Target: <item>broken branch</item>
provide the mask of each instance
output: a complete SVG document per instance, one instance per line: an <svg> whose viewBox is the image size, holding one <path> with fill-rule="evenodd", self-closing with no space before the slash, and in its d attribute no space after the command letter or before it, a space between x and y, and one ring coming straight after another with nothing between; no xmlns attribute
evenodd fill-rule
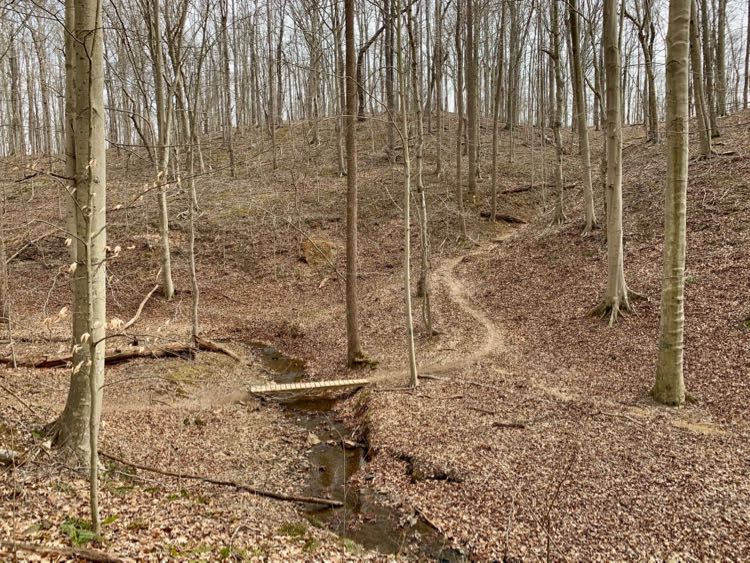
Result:
<svg viewBox="0 0 750 563"><path fill-rule="evenodd" d="M306 503L309 504L318 504L333 507L343 507L343 502L331 499L286 494L262 490L255 487L232 481L223 480L202 476L183 473L179 473L147 466L122 459L99 450L100 455L115 462L141 470L177 478L204 482L215 485L229 487L260 496L282 501Z"/></svg>

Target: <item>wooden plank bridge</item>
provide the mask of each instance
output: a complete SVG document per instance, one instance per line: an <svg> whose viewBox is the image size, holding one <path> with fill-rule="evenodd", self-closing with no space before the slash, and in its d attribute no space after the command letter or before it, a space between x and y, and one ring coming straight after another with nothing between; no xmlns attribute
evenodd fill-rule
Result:
<svg viewBox="0 0 750 563"><path fill-rule="evenodd" d="M348 380L335 380L311 382L280 384L273 383L251 386L250 392L254 394L285 393L286 392L312 391L324 391L365 386L371 382L367 379L350 379Z"/></svg>

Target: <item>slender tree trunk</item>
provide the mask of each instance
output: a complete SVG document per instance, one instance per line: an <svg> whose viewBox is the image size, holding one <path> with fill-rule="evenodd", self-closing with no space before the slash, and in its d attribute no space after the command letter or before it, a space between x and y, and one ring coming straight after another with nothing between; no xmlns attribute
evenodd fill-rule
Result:
<svg viewBox="0 0 750 563"><path fill-rule="evenodd" d="M174 287L171 269L171 257L169 235L169 217L166 193L166 182L169 163L171 136L171 118L172 112L167 110L164 89L164 72L159 5L158 0L150 0L151 12L150 16L151 32L151 49L153 60L158 139L156 150L157 175L156 182L158 187L159 231L160 235L161 251L162 292L165 299L170 300L174 297Z"/></svg>
<svg viewBox="0 0 750 563"><path fill-rule="evenodd" d="M394 47L393 28L393 0L384 0L383 5L385 25L385 75L386 97L386 107L388 115L387 124L387 151L389 160L393 161L395 145L394 144L394 125L396 105L395 103L394 82L394 55L393 51Z"/></svg>
<svg viewBox="0 0 750 563"><path fill-rule="evenodd" d="M9 69L10 77L11 127L10 137L11 141L9 154L14 155L26 155L26 146L23 122L23 111L22 107L20 75L18 59L18 53L16 45L16 38L11 38L8 54Z"/></svg>
<svg viewBox="0 0 750 563"><path fill-rule="evenodd" d="M686 241L686 199L688 175L689 137L688 84L690 22L691 0L671 0L669 10L669 26L667 36L666 92L667 102L667 184L665 192L665 234L662 279L660 338L656 378L652 393L657 401L671 405L681 405L685 399L683 372L684 281Z"/></svg>
<svg viewBox="0 0 750 563"><path fill-rule="evenodd" d="M276 92L275 79L276 65L274 59L273 30L273 19L272 4L271 0L267 0L267 38L268 60L268 103L267 120L272 148L272 166L273 170L277 170L276 141Z"/></svg>
<svg viewBox="0 0 750 563"><path fill-rule="evenodd" d="M750 0L747 1L747 13L748 15L746 32L745 37L745 49L744 72L743 97L743 109L748 109L748 105L750 101L750 25Z"/></svg>
<svg viewBox="0 0 750 563"><path fill-rule="evenodd" d="M503 58L502 54L504 51L504 28L507 2L503 2L499 32L499 36L498 59L494 92L493 109L492 157L492 175L491 198L491 214L490 221L496 222L497 209L498 151L499 119L503 76ZM533 153L533 137L532 139L532 155Z"/></svg>
<svg viewBox="0 0 750 563"><path fill-rule="evenodd" d="M463 91L464 87L463 80L463 65L462 42L462 0L457 0L456 5L457 13L455 33L455 42L457 66L456 102L457 112L456 153L456 192L459 220L460 238L464 240L468 239L466 228L462 181L462 136L463 114Z"/></svg>
<svg viewBox="0 0 750 563"><path fill-rule="evenodd" d="M559 8L559 0L551 0L551 10L552 62L554 69L554 75L555 79L554 86L555 93L554 114L552 125L556 156L555 167L555 181L558 192L557 205L553 221L558 224L562 224L565 220L564 205L563 164L563 146L561 133L563 105L563 91L564 87L562 73L562 67L560 41Z"/></svg>
<svg viewBox="0 0 750 563"><path fill-rule="evenodd" d="M431 263L427 208L424 183L423 182L423 155L424 135L422 101L417 60L417 51L412 12L410 5L407 9L408 19L408 27L411 67L411 82L413 109L416 119L416 131L417 135L415 145L416 167L416 186L421 247L420 258L420 276L418 282L418 294L422 299L422 314L427 336L433 336L432 320L430 275ZM402 115L406 112L406 108L402 108ZM413 339L413 323L412 325L412 341ZM411 302L407 305L411 308Z"/></svg>
<svg viewBox="0 0 750 563"><path fill-rule="evenodd" d="M229 55L228 14L229 11L228 0L223 0L219 2L221 22L221 37L220 46L222 61L222 70L221 75L223 80L222 87L225 107L223 125L224 136L229 156L230 174L232 178L236 177L236 169L233 136L232 118L233 112L231 94L231 85Z"/></svg>
<svg viewBox="0 0 750 563"><path fill-rule="evenodd" d="M726 90L727 86L726 71L726 15L727 0L718 0L717 42L716 65L717 70L716 83L716 101L717 111L719 116L725 116L727 113Z"/></svg>
<svg viewBox="0 0 750 563"><path fill-rule="evenodd" d="M341 49L341 27L339 7L337 2L332 0L332 9L334 13L334 33L333 31L335 46L334 54L336 73L335 79L336 97L336 101L338 112L336 121L337 145L337 156L339 176L344 176L346 172L344 156L344 145L342 131L344 129L345 113L345 109L347 106L346 95L345 72L343 59L344 59Z"/></svg>
<svg viewBox="0 0 750 563"><path fill-rule="evenodd" d="M104 367L106 308L106 156L104 117L104 96L102 4L96 0L75 0L75 40L76 106L77 110L75 134L76 169L77 187L76 194L77 254L78 260L74 275L73 314L82 318L87 330L77 343L85 352L85 358L72 369L87 375L88 383L88 458L87 463L90 473L90 507L94 534L100 532L98 501L98 440Z"/></svg>
<svg viewBox="0 0 750 563"><path fill-rule="evenodd" d="M705 86L704 90L705 104L711 131L711 137L719 137L720 133L717 122L716 115L714 74L714 62L713 51L711 47L711 36L709 28L709 19L708 4L707 0L701 0L701 20L702 33L701 33L703 56L703 66Z"/></svg>
<svg viewBox="0 0 750 563"><path fill-rule="evenodd" d="M570 0L568 5L569 17L569 29L571 40L573 75L572 79L576 85L574 102L580 149L580 153L584 187L584 199L585 217L584 234L590 233L596 227L596 219L593 194L591 156L587 120L587 111L581 57L578 4L577 0Z"/></svg>
<svg viewBox="0 0 750 563"><path fill-rule="evenodd" d="M609 323L613 326L621 311L630 311L629 291L625 281L624 270L622 214L622 131L621 127L622 109L621 71L617 8L618 0L604 0L603 21L603 45L606 81L606 129L607 133L606 150L606 193L608 277L606 295L601 304L594 308L592 314L603 316L609 314Z"/></svg>
<svg viewBox="0 0 750 563"><path fill-rule="evenodd" d="M443 139L442 91L443 69L444 61L442 31L443 27L442 20L443 15L441 10L442 0L435 0L435 24L436 28L435 47L435 54L433 61L435 80L435 115L437 131L436 162L435 174L438 179L442 179L443 175L442 145Z"/></svg>
<svg viewBox="0 0 750 563"><path fill-rule="evenodd" d="M467 145L468 157L468 182L467 193L472 200L476 196L477 180L477 150L478 139L477 116L477 99L478 95L477 80L477 63L475 55L475 33L476 29L474 0L466 0L466 63L465 67L467 92L467 117L468 141Z"/></svg>
<svg viewBox="0 0 750 563"><path fill-rule="evenodd" d="M347 260L346 285L347 335L347 361L350 368L362 363L364 355L360 344L357 286L358 265L357 238L358 205L356 130L357 93L356 74L356 59L354 35L354 0L344 0L345 18L346 70L346 136L347 170L347 244L346 248Z"/></svg>
<svg viewBox="0 0 750 563"><path fill-rule="evenodd" d="M73 365L82 367L72 372L65 406L62 413L53 426L53 443L77 464L86 465L90 457L89 444L89 429L90 405L88 367L86 363L86 355L80 344L83 335L86 331L85 315L72 314L72 348ZM65 6L65 27L69 32L65 33L65 120L64 143L66 166L66 177L69 178L64 195L67 201L67 212L66 225L70 263L78 265L77 214L77 183L76 142L75 133L78 119L76 109L77 98L76 43L74 32L76 23L75 12L76 6L74 0L67 0ZM77 288L77 279L80 274L76 271L71 280L73 299L80 299L80 293Z"/></svg>
<svg viewBox="0 0 750 563"><path fill-rule="evenodd" d="M702 74L701 47L699 40L697 16L697 6L695 0L691 0L692 6L692 12L690 24L690 43L691 63L693 78L692 82L693 86L693 92L700 131L700 135L701 157L708 158L713 154L712 143L711 127L707 102L704 93L704 83Z"/></svg>
<svg viewBox="0 0 750 563"><path fill-rule="evenodd" d="M410 258L411 238L410 204L411 196L411 161L409 145L408 114L406 94L406 72L404 63L402 23L400 0L395 0L397 8L395 17L397 18L396 49L396 55L398 68L401 128L400 134L403 147L404 169L404 189L403 204L404 226L404 261L403 265L404 275L405 308L407 340L407 359L409 367L410 385L414 388L418 386L418 376L416 363L411 292Z"/></svg>

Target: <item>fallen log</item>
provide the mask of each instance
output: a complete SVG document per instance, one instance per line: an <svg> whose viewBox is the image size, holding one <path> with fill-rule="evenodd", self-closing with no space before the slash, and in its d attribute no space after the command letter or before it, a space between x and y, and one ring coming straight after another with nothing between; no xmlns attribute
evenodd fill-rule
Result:
<svg viewBox="0 0 750 563"><path fill-rule="evenodd" d="M192 344L170 343L162 346L149 348L139 347L123 350L116 350L105 354L105 364L111 365L139 358L190 357L194 354L196 349ZM33 358L16 358L17 367L38 368L52 368L71 367L73 357L69 354L60 356L48 356ZM13 365L12 358L1 357L0 364Z"/></svg>
<svg viewBox="0 0 750 563"><path fill-rule="evenodd" d="M527 221L518 217L506 214L500 213L495 213L495 220L502 221L507 223L520 224L526 224ZM483 218L491 218L491 211L482 211L479 215Z"/></svg>
<svg viewBox="0 0 750 563"><path fill-rule="evenodd" d="M201 337L195 337L195 344L177 343L170 343L149 348L141 347L135 347L123 350L118 349L105 354L105 364L112 365L140 358L147 358L154 359L167 357L192 358L196 351L200 350L223 354L228 356L239 362L243 361L238 355L221 345ZM72 356L68 354L59 356L47 356L32 358L16 358L16 365L20 367L45 369L71 367L72 363ZM0 357L0 365L13 365L13 360L9 357Z"/></svg>
<svg viewBox="0 0 750 563"><path fill-rule="evenodd" d="M229 487L256 495L281 501L296 502L310 504L318 504L333 507L343 507L343 502L332 499L294 495L290 495L269 491L262 490L255 487L232 481L217 479L198 475L194 475L169 471L139 464L125 460L99 450L99 455L121 464L141 470L176 478L199 481L215 485Z"/></svg>
<svg viewBox="0 0 750 563"><path fill-rule="evenodd" d="M501 191L498 193L505 195L510 194L514 194L526 192L540 187L545 184L543 184L522 186ZM578 183L571 183L563 185L564 189L572 189L577 187ZM554 186L548 185L551 189Z"/></svg>
<svg viewBox="0 0 750 563"><path fill-rule="evenodd" d="M71 557L88 561L100 563L121 563L123 560L119 558L97 550L82 548L74 548L62 547L39 544L33 544L0 540L0 546L13 552L18 551L24 551L34 553L41 555L61 557Z"/></svg>

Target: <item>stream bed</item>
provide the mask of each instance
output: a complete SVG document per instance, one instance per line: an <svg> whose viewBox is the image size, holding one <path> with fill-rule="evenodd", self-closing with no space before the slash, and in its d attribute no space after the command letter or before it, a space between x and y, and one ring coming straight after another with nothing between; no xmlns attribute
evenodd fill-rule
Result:
<svg viewBox="0 0 750 563"><path fill-rule="evenodd" d="M303 510L306 516L313 524L326 526L340 536L349 539L366 548L386 554L399 554L448 563L468 561L468 557L460 551L450 547L450 543L440 532L418 515L404 515L386 502L386 497L369 486L350 486L349 480L355 473L364 472L364 481L368 480L365 446L349 441L350 433L346 426L337 421L333 409L336 403L335 399L318 398L314 399L292 399L282 403L290 421L305 429L309 435L307 455L309 464L306 494L344 501L344 506L340 508L308 506ZM275 383L289 383L301 381L305 376L304 361L286 356L268 344L255 343L252 348Z"/></svg>

